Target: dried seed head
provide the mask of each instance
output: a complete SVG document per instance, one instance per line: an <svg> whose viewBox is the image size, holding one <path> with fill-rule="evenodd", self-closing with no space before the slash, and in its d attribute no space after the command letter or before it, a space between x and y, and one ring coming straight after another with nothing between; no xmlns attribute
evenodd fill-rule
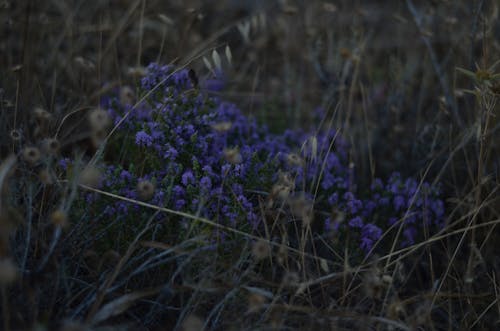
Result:
<svg viewBox="0 0 500 331"><path fill-rule="evenodd" d="M94 148L98 148L101 144L103 144L107 136L107 131L104 129L99 129L97 130L93 130L91 134L91 138Z"/></svg>
<svg viewBox="0 0 500 331"><path fill-rule="evenodd" d="M387 317L393 320L395 320L402 319L406 313L404 305L399 299L394 299L389 305L387 309Z"/></svg>
<svg viewBox="0 0 500 331"><path fill-rule="evenodd" d="M44 139L42 143L42 150L46 155L57 156L59 152L60 148L60 144L58 140L54 138L47 138L49 139Z"/></svg>
<svg viewBox="0 0 500 331"><path fill-rule="evenodd" d="M288 250L286 246L286 245L283 244L279 246L279 248L277 254L276 253L278 263L283 266L287 264L288 258Z"/></svg>
<svg viewBox="0 0 500 331"><path fill-rule="evenodd" d="M38 177L41 183L45 185L50 185L54 183L54 177L50 169L48 168L44 168L40 170L38 174Z"/></svg>
<svg viewBox="0 0 500 331"><path fill-rule="evenodd" d="M140 78L146 75L147 73L147 69L143 67L130 67L129 69L128 67L126 74L134 78Z"/></svg>
<svg viewBox="0 0 500 331"><path fill-rule="evenodd" d="M256 312L261 309L264 304L266 303L266 298L262 295L257 293L251 292L253 293L249 293L247 300L248 300L248 313L252 313Z"/></svg>
<svg viewBox="0 0 500 331"><path fill-rule="evenodd" d="M185 318L185 319L182 324L182 330L185 331L203 331L203 328L204 324L203 320L195 315L192 314Z"/></svg>
<svg viewBox="0 0 500 331"><path fill-rule="evenodd" d="M299 275L295 272L288 271L283 275L282 282L283 286L288 287L296 287L299 285L300 279Z"/></svg>
<svg viewBox="0 0 500 331"><path fill-rule="evenodd" d="M99 169L94 166L88 166L84 169L83 169L80 175L80 179L79 183L87 186L95 188L99 186L101 179L101 173Z"/></svg>
<svg viewBox="0 0 500 331"><path fill-rule="evenodd" d="M243 160L238 148L225 148L223 152L226 161L232 164L240 164Z"/></svg>
<svg viewBox="0 0 500 331"><path fill-rule="evenodd" d="M232 123L228 121L222 121L224 122L220 122L212 124L211 127L217 132L222 133L226 132L230 130L232 126Z"/></svg>
<svg viewBox="0 0 500 331"><path fill-rule="evenodd" d="M292 188L281 184L276 184L272 186L270 197L274 199L275 198L277 198L282 201L286 201L286 200L289 196L291 192Z"/></svg>
<svg viewBox="0 0 500 331"><path fill-rule="evenodd" d="M21 140L22 136L21 132L19 130L15 130L15 129L10 132L10 138L11 138L13 142L19 142Z"/></svg>
<svg viewBox="0 0 500 331"><path fill-rule="evenodd" d="M82 70L88 72L89 72L95 69L95 65L91 60L83 58L82 56L78 56L74 58L74 60L75 64Z"/></svg>
<svg viewBox="0 0 500 331"><path fill-rule="evenodd" d="M144 180L145 181L140 181L137 185L136 189L140 200L148 200L152 198L154 194L155 190L155 186L150 181Z"/></svg>
<svg viewBox="0 0 500 331"><path fill-rule="evenodd" d="M39 149L35 147L25 147L23 150L22 155L23 159L28 163L31 165L34 165L40 160L41 154Z"/></svg>
<svg viewBox="0 0 500 331"><path fill-rule="evenodd" d="M127 86L123 86L120 90L120 103L123 105L133 105L135 102L135 94L131 87Z"/></svg>
<svg viewBox="0 0 500 331"><path fill-rule="evenodd" d="M252 254L254 258L258 261L262 260L270 256L271 250L269 243L265 240L263 239L259 239L259 240L253 243L252 250Z"/></svg>
<svg viewBox="0 0 500 331"><path fill-rule="evenodd" d="M369 270L363 279L363 283L366 296L373 299L378 299L382 297L385 287L385 285L382 279L380 270L375 267Z"/></svg>
<svg viewBox="0 0 500 331"><path fill-rule="evenodd" d="M289 202L292 214L294 217L301 220L304 226L310 226L313 220L313 202L309 199L308 199L302 194L298 195L298 196L290 198Z"/></svg>
<svg viewBox="0 0 500 331"><path fill-rule="evenodd" d="M95 131L106 129L111 125L111 120L108 114L105 110L99 108L95 108L97 109L92 110L89 115L89 119L90 125L92 130Z"/></svg>
<svg viewBox="0 0 500 331"><path fill-rule="evenodd" d="M288 172L283 172L280 170L278 174L279 180L278 178L278 183L291 188L291 190L293 190L295 186L295 181L293 176Z"/></svg>
<svg viewBox="0 0 500 331"><path fill-rule="evenodd" d="M12 284L17 278L18 274L18 269L15 264L14 264L10 258L1 258L0 261L0 285L3 286Z"/></svg>
<svg viewBox="0 0 500 331"><path fill-rule="evenodd" d="M79 322L75 321L65 321L59 330L62 331L85 331L89 330L85 325Z"/></svg>
<svg viewBox="0 0 500 331"><path fill-rule="evenodd" d="M33 111L34 116L38 123L42 124L45 123L49 122L52 118L52 116L48 111L44 109L39 107L35 107Z"/></svg>
<svg viewBox="0 0 500 331"><path fill-rule="evenodd" d="M304 160L297 154L293 153L289 153L286 157L286 161L289 166L300 166L298 167L304 166Z"/></svg>
<svg viewBox="0 0 500 331"><path fill-rule="evenodd" d="M50 216L50 219L53 225L58 226L65 228L68 226L68 220L67 213L60 209L57 209L59 210L55 210Z"/></svg>

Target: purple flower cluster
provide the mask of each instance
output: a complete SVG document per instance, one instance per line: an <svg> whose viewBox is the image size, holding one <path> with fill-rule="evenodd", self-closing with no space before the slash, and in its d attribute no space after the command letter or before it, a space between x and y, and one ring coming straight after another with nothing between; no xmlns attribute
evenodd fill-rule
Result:
<svg viewBox="0 0 500 331"><path fill-rule="evenodd" d="M116 124L121 123L116 132L115 141L123 151L115 165L105 166L103 189L137 200L136 184L143 179L154 183L155 191L150 203L200 215L224 224L248 230L260 230L262 223L259 202L266 198L261 192L273 192L278 184L285 187L292 196L302 195L314 202L314 222L324 224L324 231L335 231L339 236L346 232L353 233L359 246L366 252L370 251L386 232L390 235L402 226L402 245L411 245L422 235L424 227L439 227L443 226L444 208L437 190L426 183L419 183L412 179L403 179L396 173L385 183L377 179L369 190L357 189L352 167L348 166L348 146L335 130L324 130L312 134L297 130L288 130L281 134L271 134L265 126L259 126L253 118L246 116L233 104L208 95L193 85L186 69L174 71L174 67L152 64L147 67L148 75L142 79L140 88L144 101L134 107L119 103L119 98L110 97L104 106ZM104 207L105 214L130 213L140 209L137 205L120 201ZM323 216L325 210L335 211L329 216Z"/></svg>

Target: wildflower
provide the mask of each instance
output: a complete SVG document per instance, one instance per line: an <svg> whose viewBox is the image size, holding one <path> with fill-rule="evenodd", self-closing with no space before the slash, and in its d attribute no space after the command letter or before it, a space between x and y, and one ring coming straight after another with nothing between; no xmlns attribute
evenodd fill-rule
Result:
<svg viewBox="0 0 500 331"><path fill-rule="evenodd" d="M22 154L23 159L28 163L33 166L34 165L40 160L41 154L38 148L34 147L27 147L23 149Z"/></svg>

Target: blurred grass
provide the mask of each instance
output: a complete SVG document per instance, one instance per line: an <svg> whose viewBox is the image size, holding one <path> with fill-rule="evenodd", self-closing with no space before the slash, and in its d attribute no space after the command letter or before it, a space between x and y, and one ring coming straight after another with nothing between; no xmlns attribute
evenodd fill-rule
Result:
<svg viewBox="0 0 500 331"><path fill-rule="evenodd" d="M84 120L84 110L97 106L109 90L126 85L135 86L138 78L129 73L153 61L192 67L202 81L211 76L202 58L210 60L214 49L222 54L227 44L233 55L232 65L223 64L229 83L220 94L275 130L313 126L316 107L322 106L351 145L350 157L363 183L370 183L374 177L385 177L396 169L405 175L431 178L443 185L453 226L469 234L470 225L491 222L472 236L453 236L399 260L399 267L392 270L391 277L403 274L397 291L382 287L386 299L371 302L360 288L370 282L348 274L346 265L342 274L299 295L287 294L294 299L286 306L275 305L260 316L242 315L232 321L257 325L286 324L291 328L306 329L314 322L322 329L334 329L326 316L334 314L338 328L353 329L394 308L395 319L418 325L418 312L434 303L434 312L422 312L424 329L494 329L498 327L500 262L496 243L499 238L496 222L500 216L499 182L499 153L498 90L491 101L463 91L478 86L476 81L457 71L457 67L476 72L478 68L488 68L500 58L499 4L494 1L369 1L123 1L3 1L0 5L0 160L38 142L43 135L33 114L35 106L48 110L54 121L47 129L52 136L59 124L63 155L72 156L78 149L92 153ZM60 326L63 319L81 317L92 299L84 289L101 284L108 276L89 262L92 255L102 267L107 257L120 259L128 247L113 247L112 236L126 236L129 243L139 230L102 229L81 221L87 216L82 214L57 254L65 255L60 261L50 261L45 269L30 273L26 267L19 283L10 289L2 287L4 299L19 290L23 295L10 305L11 323L28 329L38 321L49 329ZM283 276L268 264L256 269L272 275L268 278L258 274L238 255L221 258L196 248L186 255L198 262L187 265L183 277L192 277L191 282L206 281L215 292L177 284L174 308L156 306L144 300L130 314L115 322L134 321L150 329L172 329L176 322L194 311L229 326L234 313L246 310L246 300L232 293L234 278L286 292L276 280ZM27 264L37 265L52 244L53 228L41 222L60 201L61 186L54 190L39 185L32 170L21 167L13 174L27 183L5 198L21 214L17 232L10 236L11 255L18 260L25 245L32 254ZM164 273L160 270L130 281L129 287L136 290L162 285ZM153 257L153 250L145 250L127 268L139 266L141 258ZM70 285L68 269L81 278ZM226 303L228 309L212 310L216 303ZM200 270L213 277L208 280L198 279ZM21 140L12 139L13 130L21 133ZM4 327L7 309L4 300L2 307ZM380 323L378 329L389 329L388 324ZM398 310L398 294L404 311ZM212 257L221 263L211 266ZM309 277L321 275L316 269ZM497 80L490 90L498 89ZM480 87L486 93L490 87Z"/></svg>

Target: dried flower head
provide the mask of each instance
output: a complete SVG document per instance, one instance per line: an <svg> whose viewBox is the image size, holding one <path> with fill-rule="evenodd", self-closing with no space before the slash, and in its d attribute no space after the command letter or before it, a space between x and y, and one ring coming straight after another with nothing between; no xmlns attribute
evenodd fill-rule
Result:
<svg viewBox="0 0 500 331"><path fill-rule="evenodd" d="M363 283L366 296L373 299L377 299L381 298L386 287L382 279L381 271L376 267L369 269L363 279Z"/></svg>
<svg viewBox="0 0 500 331"><path fill-rule="evenodd" d="M254 258L258 261L262 260L270 256L271 250L271 248L267 240L261 239L259 239L259 240L253 243L252 250L252 254Z"/></svg>
<svg viewBox="0 0 500 331"><path fill-rule="evenodd" d="M238 164L242 162L242 157L239 151L239 148L235 147L237 148L225 148L223 152L226 161L232 164Z"/></svg>
<svg viewBox="0 0 500 331"><path fill-rule="evenodd" d="M45 185L50 185L54 183L54 177L52 171L48 168L42 168L38 173L38 177L41 183Z"/></svg>
<svg viewBox="0 0 500 331"><path fill-rule="evenodd" d="M25 147L22 152L22 156L25 161L31 165L35 165L40 159L41 155L40 150L36 147Z"/></svg>
<svg viewBox="0 0 500 331"><path fill-rule="evenodd" d="M397 299L392 300L387 309L387 317L393 320L395 320L402 319L406 314L405 308L403 302L396 298Z"/></svg>
<svg viewBox="0 0 500 331"><path fill-rule="evenodd" d="M18 273L18 269L15 264L14 264L10 258L1 258L0 261L0 285L3 286L8 285L12 283L17 279Z"/></svg>
<svg viewBox="0 0 500 331"><path fill-rule="evenodd" d="M204 323L202 319L195 315L191 314L185 318L182 324L182 330L185 331L202 331L204 326Z"/></svg>
<svg viewBox="0 0 500 331"><path fill-rule="evenodd" d="M46 110L40 107L35 107L33 111L34 116L36 120L39 124L43 124L48 122L52 119L52 115Z"/></svg>
<svg viewBox="0 0 500 331"><path fill-rule="evenodd" d="M86 72L89 72L95 69L95 65L92 61L81 56L78 56L74 58L74 60L75 64L82 70Z"/></svg>
<svg viewBox="0 0 500 331"><path fill-rule="evenodd" d="M87 186L95 188L99 186L101 179L101 172L97 167L93 166L87 166L87 167L83 169L80 175L80 179L79 183Z"/></svg>
<svg viewBox="0 0 500 331"><path fill-rule="evenodd" d="M138 182L136 189L140 200L148 200L152 198L154 194L155 190L155 188L154 184L149 181L145 180Z"/></svg>
<svg viewBox="0 0 500 331"><path fill-rule="evenodd" d="M50 219L53 225L62 227L64 228L68 226L68 217L66 212L60 209L56 209L50 216Z"/></svg>
<svg viewBox="0 0 500 331"><path fill-rule="evenodd" d="M300 194L296 196L289 199L289 204L291 209L292 215L296 218L301 220L304 226L310 226L313 220L313 203L310 199L306 198L304 194Z"/></svg>
<svg viewBox="0 0 500 331"><path fill-rule="evenodd" d="M104 143L108 133L107 132L105 129L99 129L97 130L93 130L91 133L91 140L94 148L98 148L100 145Z"/></svg>
<svg viewBox="0 0 500 331"><path fill-rule="evenodd" d="M298 154L294 153L290 153L286 155L286 160L289 166L297 166L301 167L304 166L304 160Z"/></svg>
<svg viewBox="0 0 500 331"><path fill-rule="evenodd" d="M92 110L89 115L89 122L92 130L95 131L106 129L111 125L111 120L108 114L105 110L99 108L95 108L97 109Z"/></svg>
<svg viewBox="0 0 500 331"><path fill-rule="evenodd" d="M288 271L283 275L282 282L283 286L286 287L296 287L299 285L300 279L300 278L297 272Z"/></svg>
<svg viewBox="0 0 500 331"><path fill-rule="evenodd" d="M261 309L266 302L266 297L258 293L252 292L248 295L247 301L248 299L248 313L252 313L256 312Z"/></svg>
<svg viewBox="0 0 500 331"><path fill-rule="evenodd" d="M134 78L140 78L146 75L147 73L147 69L143 67L130 67L129 69L128 67L126 74Z"/></svg>
<svg viewBox="0 0 500 331"><path fill-rule="evenodd" d="M228 121L222 121L224 122L220 122L212 124L212 128L217 132L222 133L226 132L230 130L232 126L232 123Z"/></svg>
<svg viewBox="0 0 500 331"><path fill-rule="evenodd" d="M21 140L22 136L21 132L19 130L15 130L15 129L10 132L10 138L11 138L13 142L19 142Z"/></svg>
<svg viewBox="0 0 500 331"><path fill-rule="evenodd" d="M131 87L127 86L123 86L120 90L120 103L124 105L133 105L135 102L135 94Z"/></svg>
<svg viewBox="0 0 500 331"><path fill-rule="evenodd" d="M58 140L54 138L48 138L43 140L42 145L42 150L46 155L57 156L59 152L60 148L60 144Z"/></svg>

